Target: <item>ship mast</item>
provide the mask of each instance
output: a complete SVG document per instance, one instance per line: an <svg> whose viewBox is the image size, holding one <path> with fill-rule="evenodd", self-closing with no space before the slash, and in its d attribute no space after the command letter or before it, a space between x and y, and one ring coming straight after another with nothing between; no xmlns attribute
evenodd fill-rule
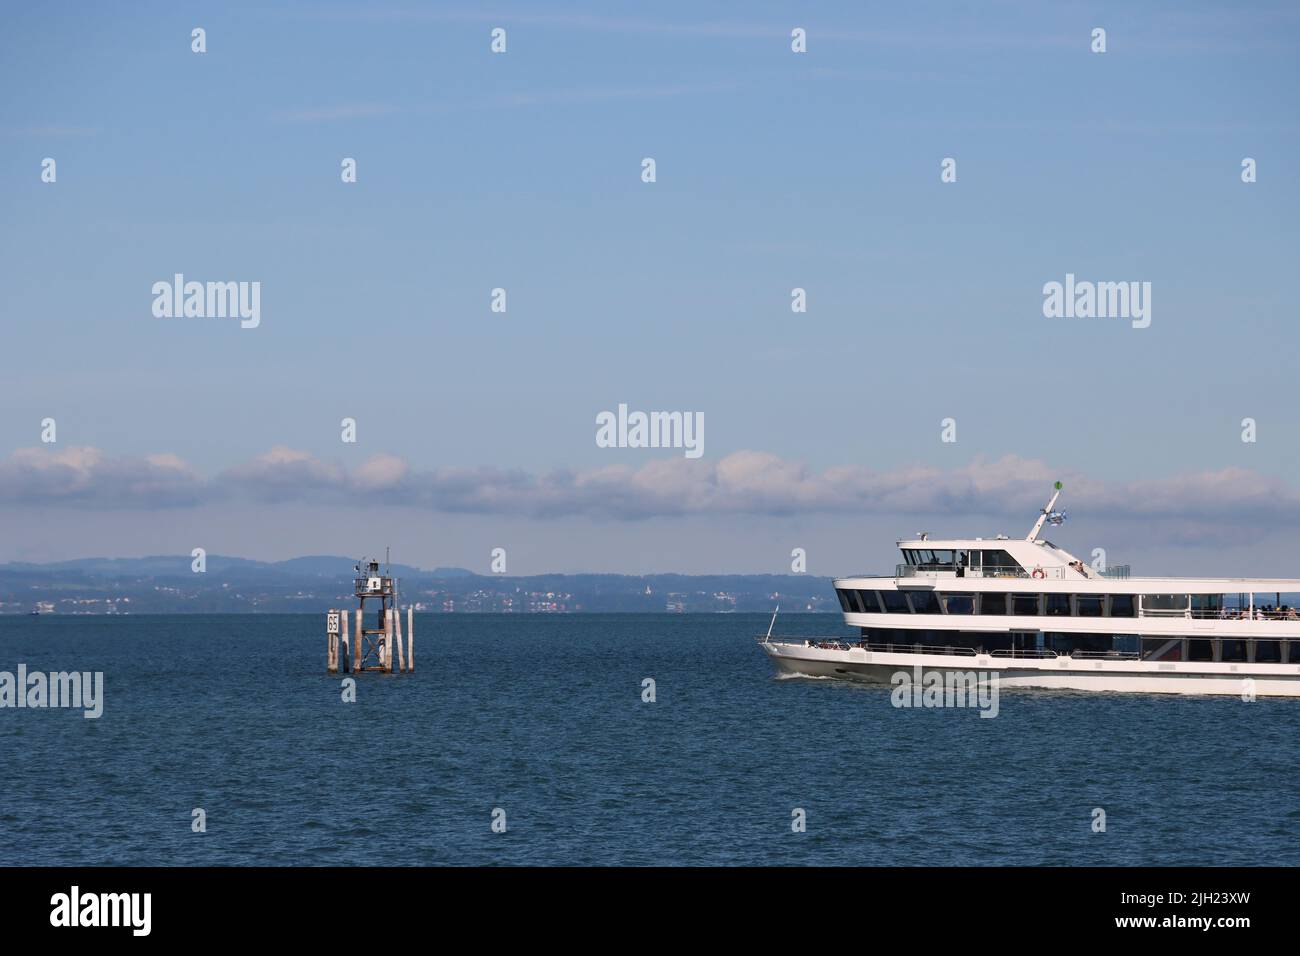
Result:
<svg viewBox="0 0 1300 956"><path fill-rule="evenodd" d="M1062 490L1062 483L1058 481L1054 484L1055 492L1046 506L1042 510L1026 540L1034 543L1044 523L1052 512Z"/></svg>

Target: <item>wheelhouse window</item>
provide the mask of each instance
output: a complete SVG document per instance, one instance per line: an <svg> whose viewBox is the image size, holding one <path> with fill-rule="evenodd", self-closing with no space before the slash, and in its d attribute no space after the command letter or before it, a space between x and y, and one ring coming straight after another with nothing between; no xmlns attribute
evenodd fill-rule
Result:
<svg viewBox="0 0 1300 956"><path fill-rule="evenodd" d="M851 612L855 610L850 604L847 590L843 589L836 589L836 593L844 612L847 613Z"/></svg>
<svg viewBox="0 0 1300 956"><path fill-rule="evenodd" d="M1007 614L1008 594L996 592L984 592L980 594L979 613L983 615L1003 615Z"/></svg>
<svg viewBox="0 0 1300 956"><path fill-rule="evenodd" d="M937 596L933 591L923 590L925 591L910 591L910 599L914 613L923 614L938 614L942 613Z"/></svg>
<svg viewBox="0 0 1300 956"><path fill-rule="evenodd" d="M905 562L922 570L932 571L951 570L955 568L954 554L951 550L919 549L902 549Z"/></svg>
<svg viewBox="0 0 1300 956"><path fill-rule="evenodd" d="M1040 612L1040 594L1013 594L1011 598L1012 614L1020 616L1038 616Z"/></svg>
<svg viewBox="0 0 1300 956"><path fill-rule="evenodd" d="M905 593L896 590L876 591L886 613L910 613Z"/></svg>
<svg viewBox="0 0 1300 956"><path fill-rule="evenodd" d="M1022 577L1026 575L1025 569L1004 549L991 549L982 552L982 574L987 577Z"/></svg>
<svg viewBox="0 0 1300 956"><path fill-rule="evenodd" d="M860 590L856 592L858 600L862 605L863 613L879 613L880 609L878 605L874 591L864 590Z"/></svg>
<svg viewBox="0 0 1300 956"><path fill-rule="evenodd" d="M939 597L948 614L974 614L975 595L971 593L949 593L940 593Z"/></svg>

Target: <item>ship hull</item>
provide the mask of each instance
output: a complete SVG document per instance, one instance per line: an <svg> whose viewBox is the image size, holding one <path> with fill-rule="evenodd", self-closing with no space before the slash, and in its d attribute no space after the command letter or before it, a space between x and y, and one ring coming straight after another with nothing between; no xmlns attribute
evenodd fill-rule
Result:
<svg viewBox="0 0 1300 956"><path fill-rule="evenodd" d="M904 672L911 678L918 666L925 675L933 671L983 677L995 675L1000 688L1014 688L1155 694L1250 697L1300 697L1300 664L1269 664L1176 662L1055 657L1038 659L1006 658L983 654L971 656L870 651L854 647L846 649L811 647L803 644L766 641L760 644L783 674L841 679L888 685L896 682L895 675Z"/></svg>

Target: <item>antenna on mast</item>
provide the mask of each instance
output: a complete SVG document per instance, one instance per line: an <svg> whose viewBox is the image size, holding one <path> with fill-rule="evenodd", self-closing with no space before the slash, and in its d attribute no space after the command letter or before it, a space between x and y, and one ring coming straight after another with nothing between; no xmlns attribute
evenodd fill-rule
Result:
<svg viewBox="0 0 1300 956"><path fill-rule="evenodd" d="M1058 525L1065 519L1065 515L1052 511L1059 497L1063 486L1059 480L1054 485L1055 492L1046 506L1041 512L1032 529L1025 539L1030 542L1035 541L1045 521L1050 520L1054 525Z"/></svg>

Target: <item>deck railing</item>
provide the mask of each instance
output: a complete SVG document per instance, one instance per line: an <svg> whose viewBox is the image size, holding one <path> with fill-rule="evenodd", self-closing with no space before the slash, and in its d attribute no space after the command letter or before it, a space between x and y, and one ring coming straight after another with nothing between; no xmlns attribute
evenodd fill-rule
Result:
<svg viewBox="0 0 1300 956"><path fill-rule="evenodd" d="M859 647L865 650L887 653L941 654L952 656L975 656L976 652L973 648L917 644L873 643L866 642L859 642L851 646Z"/></svg>
<svg viewBox="0 0 1300 956"><path fill-rule="evenodd" d="M956 578L1007 578L1058 581L1086 579L1086 575L1081 575L1071 567L1037 567L1031 571L1016 564L996 564L992 566L959 568L950 564L894 564L894 578L919 578L923 575L951 574ZM1127 565L1123 575L1113 575L1117 578L1128 578Z"/></svg>
<svg viewBox="0 0 1300 956"><path fill-rule="evenodd" d="M763 635L756 638L759 643L770 643L793 644L831 650L849 650L855 648L871 651L889 653L913 653L944 654L954 656L975 656L976 652L973 648L915 644L884 643L861 641L849 641L838 639L823 639L793 636L770 636Z"/></svg>
<svg viewBox="0 0 1300 956"><path fill-rule="evenodd" d="M1243 620L1300 622L1300 613L1293 609L1284 610L1255 608L1253 613L1244 608L1196 609L1160 609L1142 608L1140 617L1230 621Z"/></svg>
<svg viewBox="0 0 1300 956"><path fill-rule="evenodd" d="M896 564L895 578L914 577L927 574L952 573L961 572L960 577L971 578L1030 578L1032 573L1019 566L985 566L981 568L959 568L954 565L920 565ZM1064 579L1063 568L1047 568L1042 570L1044 578Z"/></svg>
<svg viewBox="0 0 1300 956"><path fill-rule="evenodd" d="M1038 573L1037 579L1072 580L1079 576L1075 569L1067 567L1036 568L1032 571L1017 565L985 565L979 568L960 568L955 565L911 565L903 563L896 565L895 578L907 578L930 574L961 572L960 577L973 578L1008 578L1019 579L1032 578ZM1106 579L1126 579L1130 577L1130 565L1116 565L1101 570L1089 569L1091 573ZM1074 574L1067 573L1075 570Z"/></svg>

